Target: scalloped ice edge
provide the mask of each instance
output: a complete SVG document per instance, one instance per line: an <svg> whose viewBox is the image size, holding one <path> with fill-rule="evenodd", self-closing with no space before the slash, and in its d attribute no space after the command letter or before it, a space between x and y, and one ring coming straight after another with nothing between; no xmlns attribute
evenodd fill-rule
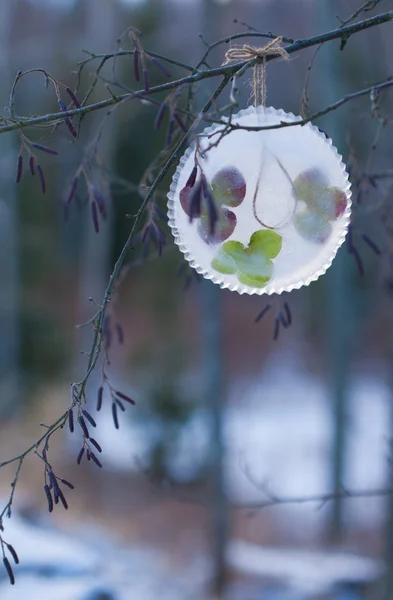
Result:
<svg viewBox="0 0 393 600"><path fill-rule="evenodd" d="M304 278L294 283L278 287L273 284L269 284L263 288L252 288L239 283L226 282L209 271L198 265L182 240L175 223L175 194L180 174L188 159L195 150L195 141L189 146L180 159L178 166L173 176L168 195L168 223L175 241L184 257L195 270L205 278L225 289L243 294L256 295L269 295L292 291L308 285L326 273L343 243L347 233L350 221L352 204L349 177L345 165L332 140L320 131L318 127L309 122L301 127L312 129L325 143L329 144L336 157L347 185L343 190L346 194L347 204L345 211L341 218L343 222L343 230L328 261L317 270L312 272ZM232 117L240 118L249 114L273 115L284 118L289 121L301 121L302 117L271 107L251 106L246 109L241 110ZM215 124L203 130L203 134L210 134L222 126Z"/></svg>

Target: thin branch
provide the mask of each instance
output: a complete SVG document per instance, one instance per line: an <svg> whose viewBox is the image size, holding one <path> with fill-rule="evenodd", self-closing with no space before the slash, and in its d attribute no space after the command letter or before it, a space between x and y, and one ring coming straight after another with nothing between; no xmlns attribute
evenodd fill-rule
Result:
<svg viewBox="0 0 393 600"><path fill-rule="evenodd" d="M307 496L282 497L269 494L268 499L258 502L253 502L244 504L230 503L233 508L245 510L255 510L280 505L306 504L313 503L317 503L322 506L328 502L338 499L336 498L345 499L383 497L393 494L393 489L389 488L382 488L380 489L358 490L349 491L347 489L337 493L322 494L318 494Z"/></svg>
<svg viewBox="0 0 393 600"><path fill-rule="evenodd" d="M344 97L332 104L304 119L300 119L296 121L286 122L282 121L279 123L271 125L251 126L246 126L234 124L230 124L229 127L233 130L260 131L271 130L304 125L321 117L331 112L336 110L346 103L363 96L368 95L375 90L380 90L391 87L393 86L393 79L389 78L388 80L365 89L355 92ZM227 121L223 121L211 119L205 119L206 122L209 122L223 125L228 127Z"/></svg>
<svg viewBox="0 0 393 600"><path fill-rule="evenodd" d="M60 122L68 117L81 116L134 98L143 99L147 96L168 91L186 84L194 84L206 79L218 76L224 76L228 80L235 75L253 66L259 59L254 57L252 60L246 61L198 72L192 75L150 88L149 91L141 90L111 97L102 101L70 110L53 113L37 117L24 118L19 116L17 121L0 127L0 134L36 125L52 122ZM358 23L309 38L297 41L285 47L286 53L291 54L312 46L336 39L345 39L358 32L393 20L393 11L389 11ZM266 56L266 61L273 60L276 56ZM241 34L245 36L252 34Z"/></svg>

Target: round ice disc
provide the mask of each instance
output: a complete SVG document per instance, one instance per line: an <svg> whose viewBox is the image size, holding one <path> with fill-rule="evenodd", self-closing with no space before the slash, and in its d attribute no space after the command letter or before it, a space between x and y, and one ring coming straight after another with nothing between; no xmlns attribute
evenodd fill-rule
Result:
<svg viewBox="0 0 393 600"><path fill-rule="evenodd" d="M169 223L176 242L192 267L205 277L225 288L241 293L258 294L279 293L301 287L315 280L327 270L344 240L350 219L351 195L347 172L340 156L330 140L314 126L309 124L255 131L242 129L224 130L224 125L214 125L204 130L198 138L198 146L194 142L185 152L175 173L168 195ZM251 107L233 116L230 123L244 127L268 126L302 119L274 108Z"/></svg>

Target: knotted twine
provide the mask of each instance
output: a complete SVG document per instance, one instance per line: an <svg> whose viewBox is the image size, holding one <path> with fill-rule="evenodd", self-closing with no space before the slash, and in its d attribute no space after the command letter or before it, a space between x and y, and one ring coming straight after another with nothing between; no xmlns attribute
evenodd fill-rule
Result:
<svg viewBox="0 0 393 600"><path fill-rule="evenodd" d="M253 83L254 106L260 105L265 106L267 93L266 86L266 56L280 55L285 61L289 59L288 52L279 44L283 41L280 35L265 46L261 48L255 47L245 44L241 47L233 47L227 50L225 54L225 65L233 61L248 61L254 59L262 59L262 61L257 60L254 66Z"/></svg>

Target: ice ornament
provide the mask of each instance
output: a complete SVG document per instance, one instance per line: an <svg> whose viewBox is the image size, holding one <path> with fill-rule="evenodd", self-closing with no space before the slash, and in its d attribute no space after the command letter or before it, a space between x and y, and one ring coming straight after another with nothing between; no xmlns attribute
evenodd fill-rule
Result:
<svg viewBox="0 0 393 600"><path fill-rule="evenodd" d="M350 218L351 195L347 172L340 156L330 140L314 126L309 123L276 129L250 130L233 128L224 134L224 125L214 125L204 130L195 143L185 152L174 175L168 196L169 222L176 242L192 267L205 277L225 288L241 293L258 294L280 293L307 285L326 272L345 238ZM231 123L243 127L272 126L284 123L295 123L302 118L281 111L260 106L246 109L233 116Z"/></svg>

